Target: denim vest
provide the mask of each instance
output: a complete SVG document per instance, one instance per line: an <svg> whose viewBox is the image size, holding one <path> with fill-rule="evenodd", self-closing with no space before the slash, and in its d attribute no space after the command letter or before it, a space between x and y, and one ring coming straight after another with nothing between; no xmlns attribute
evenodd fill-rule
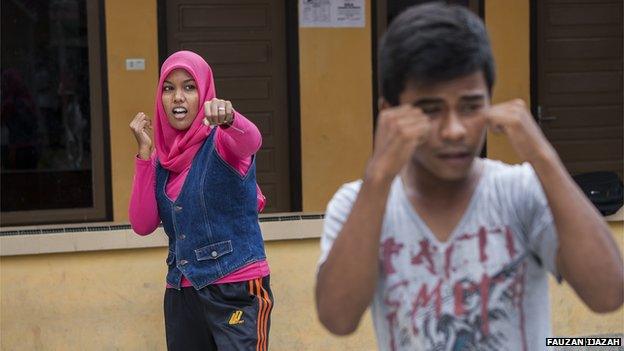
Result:
<svg viewBox="0 0 624 351"><path fill-rule="evenodd" d="M165 231L169 239L169 253L166 261L168 266L167 283L179 290L182 274L191 282L195 289L200 289L244 266L265 258L264 244L258 221L255 169L255 156L253 156L251 165L245 176L242 176L219 156L214 146L215 127L194 158L191 167L176 201L171 201L165 192L169 172L158 163L156 169L156 195L159 213Z"/></svg>

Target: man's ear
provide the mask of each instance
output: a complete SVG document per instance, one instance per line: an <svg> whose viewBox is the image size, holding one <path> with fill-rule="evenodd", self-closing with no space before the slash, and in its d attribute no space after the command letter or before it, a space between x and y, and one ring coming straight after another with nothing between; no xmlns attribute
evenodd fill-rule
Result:
<svg viewBox="0 0 624 351"><path fill-rule="evenodd" d="M391 105L384 97L379 97L378 100L378 110L381 111L392 106Z"/></svg>

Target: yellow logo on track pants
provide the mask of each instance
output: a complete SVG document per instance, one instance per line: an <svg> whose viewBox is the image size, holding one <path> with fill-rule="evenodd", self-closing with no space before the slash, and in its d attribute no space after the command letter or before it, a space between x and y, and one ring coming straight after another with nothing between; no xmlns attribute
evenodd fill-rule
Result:
<svg viewBox="0 0 624 351"><path fill-rule="evenodd" d="M233 312L229 320L228 324L231 325L241 324L245 321L241 319L243 314L243 312L242 310L238 310L234 312Z"/></svg>

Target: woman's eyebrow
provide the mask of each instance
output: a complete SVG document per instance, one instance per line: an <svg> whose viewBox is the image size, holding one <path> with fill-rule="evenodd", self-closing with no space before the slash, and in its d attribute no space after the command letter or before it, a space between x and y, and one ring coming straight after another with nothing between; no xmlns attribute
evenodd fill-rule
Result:
<svg viewBox="0 0 624 351"><path fill-rule="evenodd" d="M186 80L184 80L183 83L193 82L196 81L192 78ZM173 84L173 83L167 80L166 80L162 83L166 83L174 85Z"/></svg>

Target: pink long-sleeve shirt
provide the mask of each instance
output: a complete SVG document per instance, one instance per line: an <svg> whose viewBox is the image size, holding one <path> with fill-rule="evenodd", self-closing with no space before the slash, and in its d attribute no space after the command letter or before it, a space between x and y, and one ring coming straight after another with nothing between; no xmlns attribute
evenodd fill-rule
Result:
<svg viewBox="0 0 624 351"><path fill-rule="evenodd" d="M154 153L149 160L144 160L137 157L135 161L135 172L129 209L129 217L132 228L138 235L148 235L155 231L160 223L156 198L156 153ZM232 126L228 128L218 128L215 137L215 148L220 157L224 160L241 174L245 175L251 164L251 158L259 149L261 145L261 134L255 125L241 114L235 111L235 117ZM269 275L270 271L266 260L262 260L243 267L216 281L215 284L238 282L259 278ZM170 172L165 189L167 196L174 201L178 197L191 166L180 173ZM257 187L258 211L263 210L265 203L265 198ZM182 287L193 286L184 275L181 282Z"/></svg>

